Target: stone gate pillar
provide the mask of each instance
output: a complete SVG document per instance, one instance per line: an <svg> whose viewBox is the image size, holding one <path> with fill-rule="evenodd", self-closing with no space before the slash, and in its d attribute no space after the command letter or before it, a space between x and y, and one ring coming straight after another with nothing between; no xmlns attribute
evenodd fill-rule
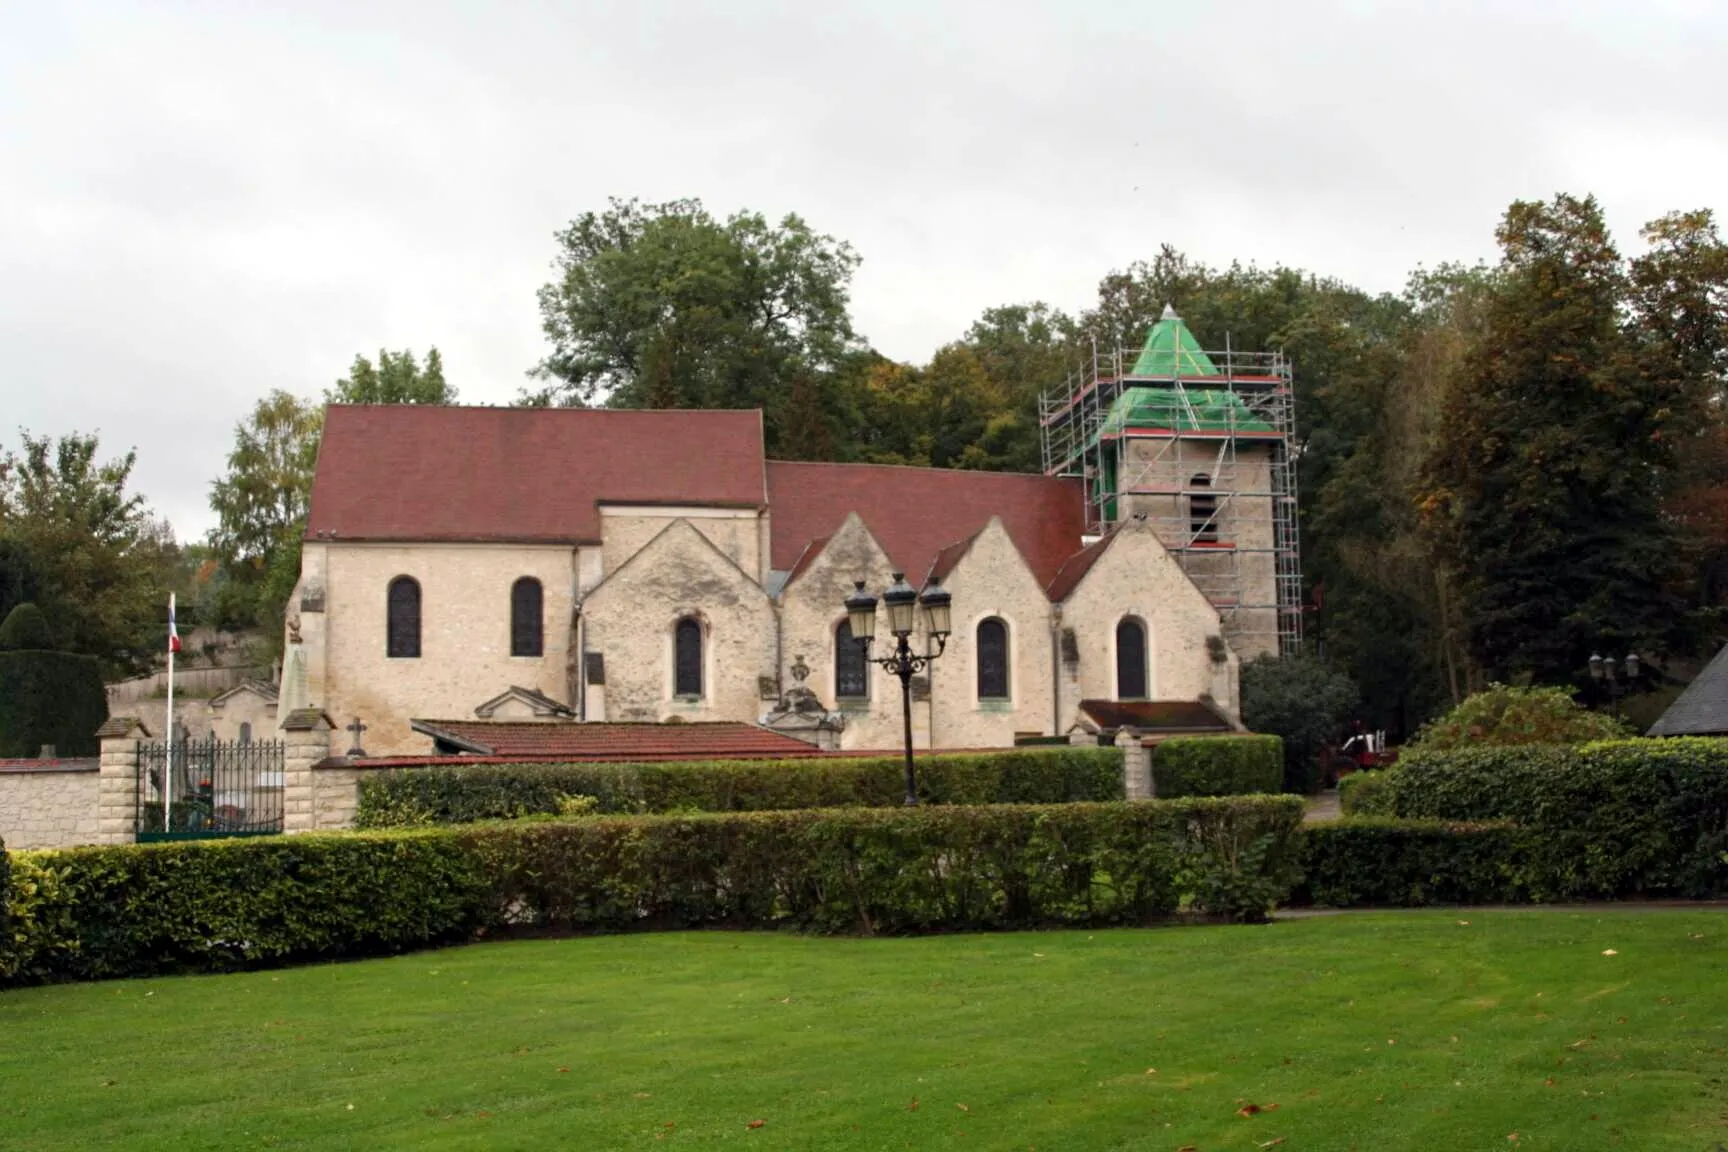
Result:
<svg viewBox="0 0 1728 1152"><path fill-rule="evenodd" d="M330 734L336 726L322 709L303 708L290 711L280 723L284 744L284 792L283 797L284 833L311 831L316 827L314 767L330 757Z"/></svg>
<svg viewBox="0 0 1728 1152"><path fill-rule="evenodd" d="M116 716L107 720L96 733L100 743L97 836L100 844L132 843L135 837L138 806L139 743L141 738L149 738L150 732L136 717Z"/></svg>
<svg viewBox="0 0 1728 1152"><path fill-rule="evenodd" d="M1154 790L1150 765L1151 756L1141 737L1125 728L1118 731L1114 743L1123 753L1123 772L1126 798L1130 800L1151 799L1154 794Z"/></svg>

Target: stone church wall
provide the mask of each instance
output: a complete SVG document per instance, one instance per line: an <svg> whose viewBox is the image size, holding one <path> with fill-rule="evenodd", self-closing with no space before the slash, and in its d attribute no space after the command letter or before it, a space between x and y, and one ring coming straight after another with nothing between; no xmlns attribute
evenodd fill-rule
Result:
<svg viewBox="0 0 1728 1152"><path fill-rule="evenodd" d="M796 681L791 669L801 657L811 672L804 684L831 710L838 710L846 721L839 740L842 749L882 749L902 746L901 688L897 678L874 664L869 667L869 700L838 701L836 693L837 630L845 618L844 601L855 592L854 581L863 579L870 594L878 596L891 580L892 562L855 513L785 589L780 609L782 686L790 687ZM929 746L929 708L927 702L915 702L913 717L914 745L921 748ZM872 655L880 655L886 650L881 642L872 645Z"/></svg>
<svg viewBox="0 0 1728 1152"><path fill-rule="evenodd" d="M1115 539L1063 604L1062 625L1073 629L1079 661L1074 681L1078 695L1063 700L1063 729L1077 720L1079 699L1116 699L1116 627L1125 616L1137 617L1147 628L1149 698L1190 701L1207 694L1235 713L1237 656L1227 651L1225 663L1214 663L1207 637L1223 635L1219 615L1182 572L1177 561L1163 548L1149 522L1130 520L1119 529Z"/></svg>
<svg viewBox="0 0 1728 1152"><path fill-rule="evenodd" d="M737 566L760 582L765 574L761 564L759 514L754 511L719 509L683 509L680 515L665 514L645 515L630 509L610 507L603 509L602 546L604 572L610 575L680 518L691 525Z"/></svg>
<svg viewBox="0 0 1728 1152"><path fill-rule="evenodd" d="M589 715L590 721L755 720L769 704L761 699L761 678L774 676L776 626L773 606L760 585L688 522L676 521L607 577L582 604L586 649L604 656L603 716ZM680 700L674 696L674 628L687 615L703 625L703 695L697 700Z"/></svg>
<svg viewBox="0 0 1728 1152"><path fill-rule="evenodd" d="M992 518L943 582L953 598L953 634L942 657L932 665L932 711L940 747L975 748L1012 745L1016 732L1052 734L1052 656L1049 600L999 521ZM1009 699L1001 701L978 698L976 631L981 622L997 617L1007 625L1009 648Z"/></svg>
<svg viewBox="0 0 1728 1152"><path fill-rule="evenodd" d="M425 751L428 740L410 731L409 719L471 718L475 707L511 685L533 688L561 701L567 697L566 664L569 646L573 549L564 546L436 544L372 545L355 543L323 545L324 613L301 613L304 647L313 645L305 622L316 617L325 652L306 652L312 700L344 724L356 714L369 726L365 746L374 755ZM417 658L389 658L386 642L388 584L399 575L413 576L421 586L421 655ZM539 657L510 656L510 596L513 583L525 575L541 581L543 594L543 654Z"/></svg>

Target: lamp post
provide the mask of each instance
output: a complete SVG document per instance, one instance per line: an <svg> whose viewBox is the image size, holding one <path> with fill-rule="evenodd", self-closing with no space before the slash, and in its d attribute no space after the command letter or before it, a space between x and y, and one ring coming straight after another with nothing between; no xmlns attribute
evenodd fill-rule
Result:
<svg viewBox="0 0 1728 1152"><path fill-rule="evenodd" d="M866 593L864 580L855 581L855 593L844 601L853 638L861 645L866 661L879 665L900 679L902 691L906 805L916 806L911 717L911 678L943 653L951 627L951 597L934 579L921 595L897 571L893 584L884 591L880 600L887 619L887 629L896 642L891 655L870 657L870 647L876 634L877 598ZM936 652L914 653L909 642L920 604L924 609L927 633L936 643Z"/></svg>
<svg viewBox="0 0 1728 1152"><path fill-rule="evenodd" d="M1620 716L1619 700L1625 693L1629 684L1638 679L1642 671L1641 661L1637 653L1629 653L1625 658L1622 672L1615 658L1592 655L1588 662L1590 675L1594 681L1606 685L1614 715Z"/></svg>

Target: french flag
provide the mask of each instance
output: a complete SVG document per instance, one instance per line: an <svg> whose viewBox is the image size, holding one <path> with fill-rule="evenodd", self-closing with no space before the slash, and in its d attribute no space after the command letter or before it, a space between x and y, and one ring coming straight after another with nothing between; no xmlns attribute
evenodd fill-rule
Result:
<svg viewBox="0 0 1728 1152"><path fill-rule="evenodd" d="M168 644L168 649L171 654L181 653L182 647L175 620L175 595L171 594L169 607Z"/></svg>

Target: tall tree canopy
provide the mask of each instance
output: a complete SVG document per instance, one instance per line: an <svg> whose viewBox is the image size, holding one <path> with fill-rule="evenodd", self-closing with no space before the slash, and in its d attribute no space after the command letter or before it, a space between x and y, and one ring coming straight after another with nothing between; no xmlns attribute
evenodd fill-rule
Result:
<svg viewBox="0 0 1728 1152"><path fill-rule="evenodd" d="M1482 331L1445 398L1427 463L1422 509L1438 557L1457 577L1473 658L1491 674L1554 681L1577 676L1594 649L1667 651L1686 615L1678 594L1685 578L1681 536L1663 508L1682 438L1698 430L1685 372L1653 371L1638 347L1637 320L1626 321L1629 278L1594 199L1560 195L1552 203L1514 202L1497 232L1504 258L1487 298Z"/></svg>
<svg viewBox="0 0 1728 1152"><path fill-rule="evenodd" d="M397 352L381 349L376 364L362 355L357 355L347 377L340 380L326 395L327 402L341 404L421 404L448 405L457 403L457 392L444 378L441 355L435 346L428 351L424 367L417 363L414 353L407 349Z"/></svg>
<svg viewBox="0 0 1728 1152"><path fill-rule="evenodd" d="M600 402L619 407L765 408L770 413L769 443L781 438L777 420L798 379L835 373L854 343L846 293L859 258L848 244L815 232L795 214L772 225L760 214L742 212L718 221L695 199L656 204L613 199L605 212L586 212L558 234L557 277L538 293L543 326L552 349L537 372L547 385L526 397L532 403L570 405Z"/></svg>
<svg viewBox="0 0 1728 1152"><path fill-rule="evenodd" d="M0 594L9 598L27 593L44 612L55 649L98 658L107 674L117 676L145 668L165 642L165 592L178 553L167 525L153 518L142 496L126 491L135 461L135 452L102 462L97 436L74 433L55 439L22 434L22 451L0 455Z"/></svg>

